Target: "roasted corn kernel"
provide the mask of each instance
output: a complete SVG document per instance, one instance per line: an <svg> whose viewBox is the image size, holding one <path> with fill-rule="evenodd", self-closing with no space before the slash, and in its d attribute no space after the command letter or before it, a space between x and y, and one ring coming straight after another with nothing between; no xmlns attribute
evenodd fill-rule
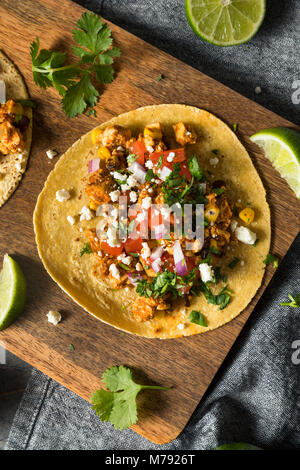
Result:
<svg viewBox="0 0 300 470"><path fill-rule="evenodd" d="M99 157L107 161L110 159L111 159L111 154L110 150L106 147L100 147L97 152Z"/></svg>
<svg viewBox="0 0 300 470"><path fill-rule="evenodd" d="M253 209L249 207L248 207L239 212L239 218L245 222L245 223L249 224L253 222L255 215L255 213Z"/></svg>
<svg viewBox="0 0 300 470"><path fill-rule="evenodd" d="M91 134L92 143L96 145L96 144L100 142L100 139L102 135L103 131L101 129L97 128L93 130Z"/></svg>
<svg viewBox="0 0 300 470"><path fill-rule="evenodd" d="M206 209L204 214L206 219L210 222L214 222L216 221L218 217L220 212L219 208L215 205L208 205Z"/></svg>
<svg viewBox="0 0 300 470"><path fill-rule="evenodd" d="M155 123L145 127L144 132L144 136L146 137L148 136L156 140L161 140L162 138L162 129L160 123Z"/></svg>

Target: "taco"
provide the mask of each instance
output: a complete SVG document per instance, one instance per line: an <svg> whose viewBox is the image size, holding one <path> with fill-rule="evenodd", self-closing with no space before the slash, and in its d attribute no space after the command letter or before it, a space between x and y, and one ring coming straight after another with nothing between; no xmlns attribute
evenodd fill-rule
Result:
<svg viewBox="0 0 300 470"><path fill-rule="evenodd" d="M194 107L168 104L141 108L114 118L85 135L62 156L49 176L37 202L34 217L36 240L40 256L48 272L61 288L86 310L106 323L131 333L151 338L172 338L200 333L219 327L236 317L249 303L261 284L264 272L263 261L269 251L271 231L269 210L263 185L246 150L229 127L209 112ZM203 225L202 235L194 235L196 214L202 215ZM189 206L191 223L186 231L184 223ZM177 230L178 214L182 216L181 232ZM125 216L120 213L127 207Z"/></svg>
<svg viewBox="0 0 300 470"><path fill-rule="evenodd" d="M12 62L8 59L4 53L0 51L0 208L17 188L26 168L30 150L32 135L32 109L27 106L28 95L25 84L21 75Z"/></svg>

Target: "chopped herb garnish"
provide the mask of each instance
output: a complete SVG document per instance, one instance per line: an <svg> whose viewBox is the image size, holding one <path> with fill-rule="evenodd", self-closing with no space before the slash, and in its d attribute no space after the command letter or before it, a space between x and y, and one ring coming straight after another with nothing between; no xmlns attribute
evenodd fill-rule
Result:
<svg viewBox="0 0 300 470"><path fill-rule="evenodd" d="M163 74L159 74L158 79L156 80L161 81L163 78L164 80L164 75Z"/></svg>
<svg viewBox="0 0 300 470"><path fill-rule="evenodd" d="M233 126L233 131L236 132L238 128L238 124L236 123L234 123Z"/></svg>
<svg viewBox="0 0 300 470"><path fill-rule="evenodd" d="M192 310L188 318L191 323L193 323L197 324L201 326L207 327L208 326L206 320L203 315L203 314L198 311L196 311Z"/></svg>
<svg viewBox="0 0 300 470"><path fill-rule="evenodd" d="M253 245L255 247L256 247L259 241L259 239L257 238Z"/></svg>
<svg viewBox="0 0 300 470"><path fill-rule="evenodd" d="M22 115L20 114L16 114L15 117L14 121L16 122L14 123L18 123L22 118Z"/></svg>
<svg viewBox="0 0 300 470"><path fill-rule="evenodd" d="M119 266L123 269L127 271L129 271L131 268L128 266L122 263L119 263Z"/></svg>
<svg viewBox="0 0 300 470"><path fill-rule="evenodd" d="M214 254L219 255L221 254L221 251L214 246L212 245L210 248L210 252Z"/></svg>
<svg viewBox="0 0 300 470"><path fill-rule="evenodd" d="M134 154L129 154L127 157L127 161L129 165L133 164L139 157Z"/></svg>
<svg viewBox="0 0 300 470"><path fill-rule="evenodd" d="M294 297L290 294L288 294L288 296L290 300L290 302L283 302L279 304L282 306L289 306L295 308L300 308L300 294L298 294Z"/></svg>
<svg viewBox="0 0 300 470"><path fill-rule="evenodd" d="M223 192L224 194L225 189L223 188L215 188L211 191L218 196L222 194Z"/></svg>
<svg viewBox="0 0 300 470"><path fill-rule="evenodd" d="M206 179L202 170L199 165L197 157L194 154L194 156L190 158L188 162L188 166L192 176L199 182L200 181L205 181Z"/></svg>
<svg viewBox="0 0 300 470"><path fill-rule="evenodd" d="M162 166L163 160L163 155L164 154L160 155L157 165L157 168L160 168Z"/></svg>
<svg viewBox="0 0 300 470"><path fill-rule="evenodd" d="M72 47L74 54L80 59L75 63L66 66L66 53L52 50L40 49L40 43L38 38L31 43L30 51L32 62L32 67L34 82L43 89L54 86L62 97L62 103L63 109L68 117L74 117L83 112L92 109L96 104L99 97L99 93L92 83L95 80L101 83L109 83L113 81L114 75L114 71L112 65L115 57L120 57L120 49L117 47L112 47L112 42L111 31L108 25L103 23L101 17L91 12L85 12L77 22L77 28L72 31L74 39L78 45Z"/></svg>
<svg viewBox="0 0 300 470"><path fill-rule="evenodd" d="M145 179L146 182L151 182L153 178L154 180L155 176L155 175L152 169L149 169L146 174Z"/></svg>
<svg viewBox="0 0 300 470"><path fill-rule="evenodd" d="M93 253L93 251L89 243L85 243L80 252L80 257L81 257L85 254L89 254Z"/></svg>
<svg viewBox="0 0 300 470"><path fill-rule="evenodd" d="M136 398L139 392L145 389L160 390L167 390L171 387L164 387L153 385L140 385L133 381L131 370L124 366L114 366L105 370L102 376L102 380L107 390L101 389L94 392L91 397L92 407L101 420L106 422L110 421L115 428L121 430L129 427L137 422L138 418L137 411Z"/></svg>
<svg viewBox="0 0 300 470"><path fill-rule="evenodd" d="M267 264L273 263L273 267L276 268L278 267L279 263L278 257L277 259L274 255L271 254L268 254L264 261L263 260L264 264L269 265Z"/></svg>
<svg viewBox="0 0 300 470"><path fill-rule="evenodd" d="M71 351L75 351L75 348L73 344L70 344L69 347L70 352Z"/></svg>
<svg viewBox="0 0 300 470"><path fill-rule="evenodd" d="M131 252L128 254L134 257L139 258L139 254Z"/></svg>
<svg viewBox="0 0 300 470"><path fill-rule="evenodd" d="M229 263L228 267L233 270L239 262L240 260L239 258L235 257L233 261L230 263Z"/></svg>
<svg viewBox="0 0 300 470"><path fill-rule="evenodd" d="M87 115L88 117L92 116L96 117L97 116L96 111L95 109L90 109L87 111Z"/></svg>
<svg viewBox="0 0 300 470"><path fill-rule="evenodd" d="M210 151L216 155L220 154L219 153L219 150L217 149L212 149L214 150Z"/></svg>

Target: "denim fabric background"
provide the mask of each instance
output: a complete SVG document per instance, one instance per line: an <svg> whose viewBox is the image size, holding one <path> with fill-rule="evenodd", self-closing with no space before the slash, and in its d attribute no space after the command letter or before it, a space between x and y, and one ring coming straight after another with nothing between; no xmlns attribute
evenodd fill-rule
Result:
<svg viewBox="0 0 300 470"><path fill-rule="evenodd" d="M34 370L14 421L7 445L8 449L210 449L225 442L238 441L250 442L264 448L300 448L300 366L295 359L300 356L293 348L293 343L300 339L300 310L280 306L280 302L286 299L288 293L294 294L300 291L300 236L294 244L275 275L273 281L260 301L230 354L183 433L171 443L163 446L154 445L130 430L120 432L113 429L109 424L101 423L91 410L88 403L41 373ZM243 46L231 48L217 48L197 38L189 28L184 14L184 0L78 0L77 2L161 48L270 109L299 124L299 105L292 102L293 82L300 79L299 61L300 19L300 6L298 0L284 2L277 0L268 1L267 17L261 29L254 39ZM261 86L262 94L256 95L254 91L256 86Z"/></svg>

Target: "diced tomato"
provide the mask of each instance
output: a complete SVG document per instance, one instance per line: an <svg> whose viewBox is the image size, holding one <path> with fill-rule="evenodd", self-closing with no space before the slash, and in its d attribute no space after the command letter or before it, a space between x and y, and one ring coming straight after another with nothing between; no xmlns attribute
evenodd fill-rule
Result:
<svg viewBox="0 0 300 470"><path fill-rule="evenodd" d="M131 145L129 151L134 154L138 157L136 160L139 164L144 165L145 161L145 158L146 148L143 142L137 140Z"/></svg>
<svg viewBox="0 0 300 470"><path fill-rule="evenodd" d="M154 152L150 154L150 158L154 165L156 165L159 161L160 157L163 156L162 164L160 168L164 167L165 166L173 170L173 163L178 163L183 162L186 160L184 147L179 149L175 149L164 151L158 152ZM171 152L175 153L175 157L174 157L172 162L168 162L167 158Z"/></svg>
<svg viewBox="0 0 300 470"><path fill-rule="evenodd" d="M122 244L118 247L111 247L107 242L103 241L101 241L101 250L102 250L106 253L113 256L118 256L122 253L123 249L123 244Z"/></svg>
<svg viewBox="0 0 300 470"><path fill-rule="evenodd" d="M126 241L124 243L124 247L127 254L132 253L140 253L142 249L142 238L140 238L140 237L136 239L129 237L128 237Z"/></svg>
<svg viewBox="0 0 300 470"><path fill-rule="evenodd" d="M164 252L164 253L161 258L162 262L162 266L164 269L168 269L169 271L174 272L175 271L175 267L174 260L173 256L168 253L169 252Z"/></svg>

